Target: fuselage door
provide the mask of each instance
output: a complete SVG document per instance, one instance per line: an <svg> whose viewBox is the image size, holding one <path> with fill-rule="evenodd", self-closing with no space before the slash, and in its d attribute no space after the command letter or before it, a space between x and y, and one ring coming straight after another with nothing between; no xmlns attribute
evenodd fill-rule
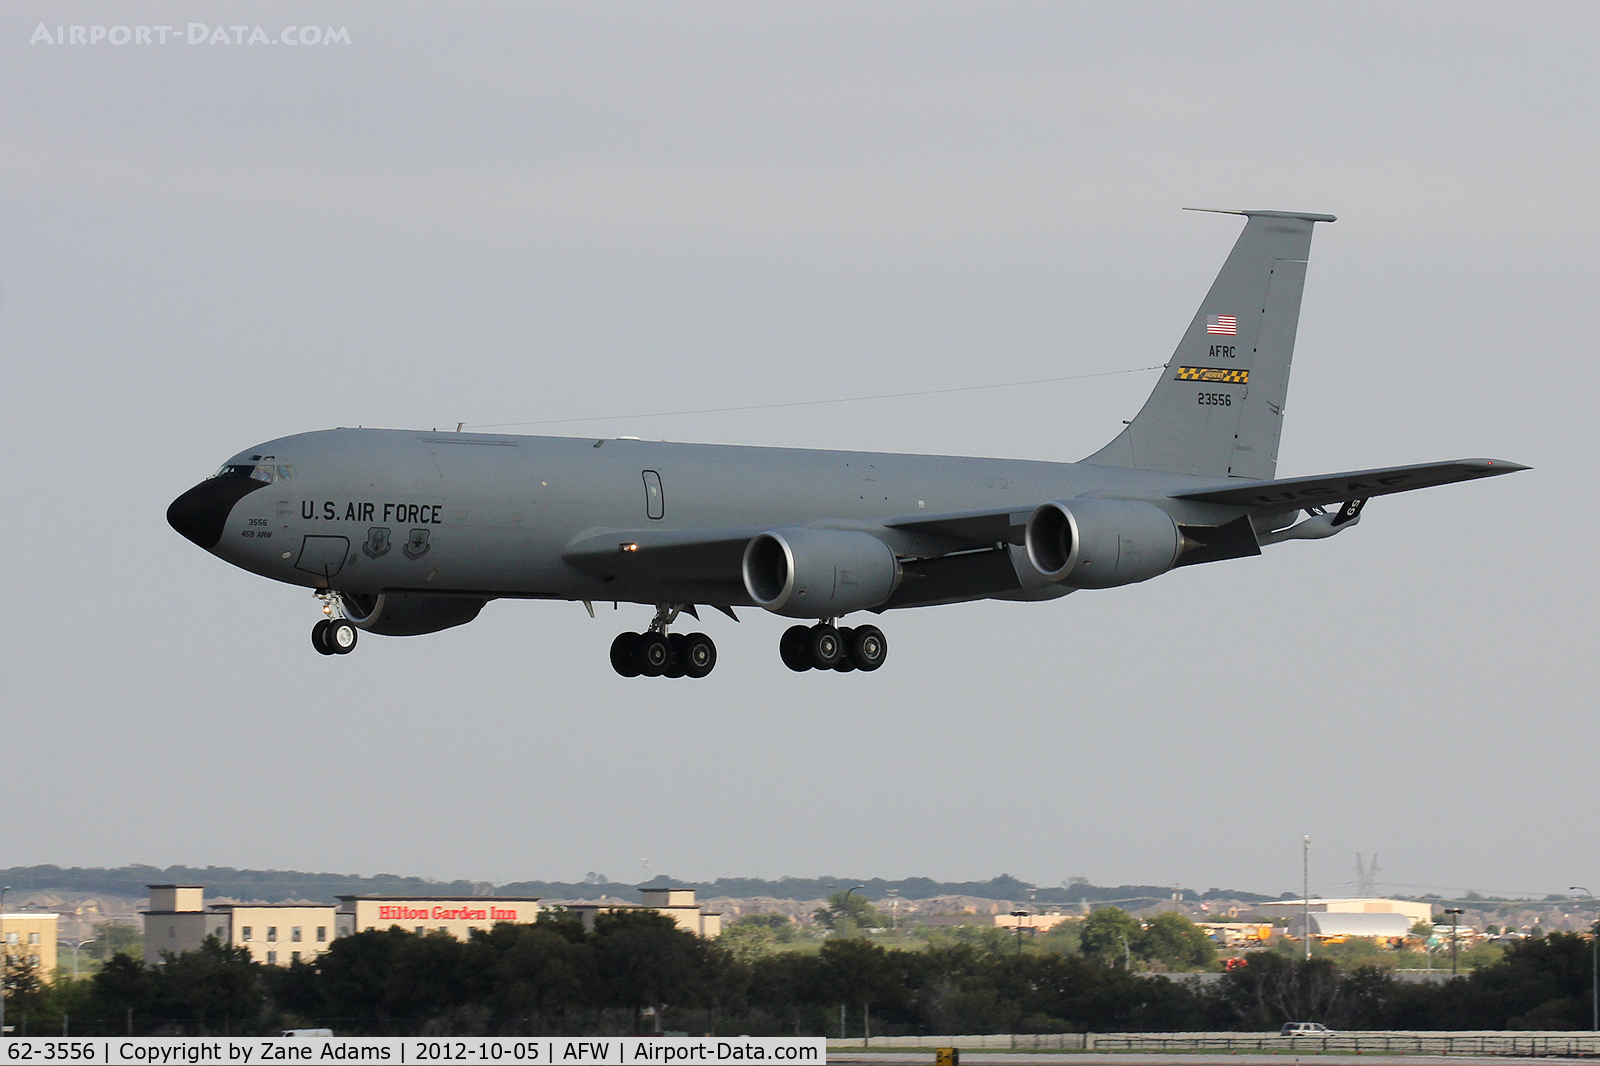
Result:
<svg viewBox="0 0 1600 1066"><path fill-rule="evenodd" d="M646 499L646 510L648 518L658 520L664 518L664 499L661 479L658 471L646 470L642 474L645 487Z"/></svg>

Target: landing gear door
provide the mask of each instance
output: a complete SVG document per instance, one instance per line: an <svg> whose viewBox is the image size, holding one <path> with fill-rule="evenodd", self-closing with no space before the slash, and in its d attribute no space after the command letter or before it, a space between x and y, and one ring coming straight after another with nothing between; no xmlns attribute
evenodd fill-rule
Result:
<svg viewBox="0 0 1600 1066"><path fill-rule="evenodd" d="M655 520L664 519L664 498L661 478L658 472L651 470L647 470L642 472L645 489L647 518Z"/></svg>
<svg viewBox="0 0 1600 1066"><path fill-rule="evenodd" d="M301 551L294 565L296 569L316 575L327 581L341 570L345 563L349 547L349 538L338 536L305 535L303 541Z"/></svg>

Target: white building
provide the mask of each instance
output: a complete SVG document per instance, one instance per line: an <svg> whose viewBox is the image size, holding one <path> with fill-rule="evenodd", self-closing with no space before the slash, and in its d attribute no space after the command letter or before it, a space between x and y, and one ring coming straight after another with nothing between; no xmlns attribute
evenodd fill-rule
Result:
<svg viewBox="0 0 1600 1066"><path fill-rule="evenodd" d="M1332 913L1347 914L1354 913L1375 914L1392 913L1405 915L1408 919L1407 929L1416 922L1432 922L1432 907L1431 903L1383 898L1335 898L1331 899L1311 898L1308 909L1313 913ZM1303 900L1283 900L1253 905L1254 912L1264 918L1291 918L1301 915L1307 905Z"/></svg>
<svg viewBox="0 0 1600 1066"><path fill-rule="evenodd" d="M1406 914L1391 912L1364 913L1360 912L1313 912L1309 916L1301 915L1291 919L1288 928L1288 936L1298 939L1304 937L1307 920L1309 920L1311 935L1316 938L1349 937L1363 937L1393 939L1406 937L1413 923Z"/></svg>

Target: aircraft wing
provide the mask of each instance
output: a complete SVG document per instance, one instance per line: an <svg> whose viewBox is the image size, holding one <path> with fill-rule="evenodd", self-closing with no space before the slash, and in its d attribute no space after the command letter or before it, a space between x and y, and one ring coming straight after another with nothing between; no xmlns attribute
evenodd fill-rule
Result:
<svg viewBox="0 0 1600 1066"><path fill-rule="evenodd" d="M1283 510L1286 505L1297 508L1320 503L1335 503L1471 480L1529 469L1524 465L1502 460L1474 458L1436 463L1373 469L1296 478L1250 481L1221 488L1189 493L1175 493L1172 498L1243 507L1255 510Z"/></svg>

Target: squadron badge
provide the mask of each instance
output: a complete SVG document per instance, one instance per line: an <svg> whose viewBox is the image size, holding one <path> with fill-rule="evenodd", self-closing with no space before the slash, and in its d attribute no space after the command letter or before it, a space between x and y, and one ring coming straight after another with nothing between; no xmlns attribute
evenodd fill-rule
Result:
<svg viewBox="0 0 1600 1066"><path fill-rule="evenodd" d="M369 558L377 559L387 554L391 548L390 529L386 527L371 527L365 542L362 546L362 550Z"/></svg>
<svg viewBox="0 0 1600 1066"><path fill-rule="evenodd" d="M403 551L407 558L414 560L419 559L428 553L430 546L429 540L430 530L423 528L412 528L409 538L403 547Z"/></svg>

